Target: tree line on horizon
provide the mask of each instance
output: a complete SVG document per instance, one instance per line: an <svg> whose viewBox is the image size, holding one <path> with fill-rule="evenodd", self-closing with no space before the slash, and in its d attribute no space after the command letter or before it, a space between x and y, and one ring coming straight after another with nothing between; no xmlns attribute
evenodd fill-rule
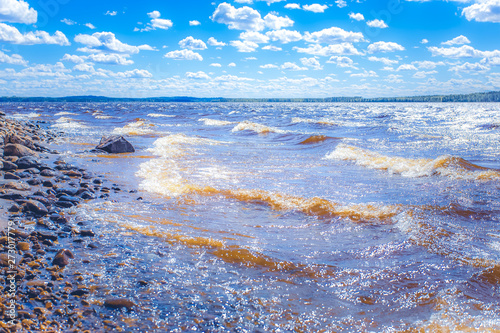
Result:
<svg viewBox="0 0 500 333"><path fill-rule="evenodd" d="M209 98L185 97L186 96L168 97L134 98L118 98L99 96L78 96L56 97L0 97L0 102L99 102L266 102L270 103L289 102L295 103L306 102L326 103L343 102L435 102L500 102L500 91L494 91L490 92L465 94L445 95L436 95L403 97L392 97L364 98L360 96L348 97L307 98L225 98L221 97Z"/></svg>

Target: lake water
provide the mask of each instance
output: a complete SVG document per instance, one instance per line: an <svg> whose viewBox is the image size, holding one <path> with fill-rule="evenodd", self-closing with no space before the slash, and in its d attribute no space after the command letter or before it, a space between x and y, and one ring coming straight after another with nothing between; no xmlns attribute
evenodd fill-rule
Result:
<svg viewBox="0 0 500 333"><path fill-rule="evenodd" d="M212 103L13 103L0 106L11 117L45 122L50 129L66 134L50 147L61 151L61 157L107 177L105 185L113 190L111 196L86 203L73 210L73 218L100 234L98 250L87 249L87 241L77 245L78 258L68 270L82 273L96 305L109 295L132 298L141 307L138 312L124 313L97 308L102 314L119 322L125 329L141 331L280 332L370 332L457 331L488 332L500 329L500 105L496 104ZM136 153L121 155L100 155L89 152L104 135L123 135L136 147Z"/></svg>

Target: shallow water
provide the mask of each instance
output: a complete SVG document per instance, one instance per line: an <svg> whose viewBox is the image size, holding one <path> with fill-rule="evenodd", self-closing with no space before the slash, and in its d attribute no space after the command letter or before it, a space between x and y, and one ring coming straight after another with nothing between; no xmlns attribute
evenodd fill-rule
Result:
<svg viewBox="0 0 500 333"><path fill-rule="evenodd" d="M80 260L91 260L82 273L97 305L107 295L130 297L142 306L139 312L118 314L110 310L105 315L139 331L305 331L403 332L423 329L427 331L491 331L500 329L500 159L500 104L305 104L133 103L20 103L0 105L10 117L48 122L52 130L66 133L55 146L67 160L85 161L87 169L106 175L108 188L121 188L113 196L82 205L73 211L76 220L100 233L99 249L90 251L82 242ZM122 134L136 147L136 153L116 156L89 153L103 135ZM138 280L147 280L148 286L139 286Z"/></svg>

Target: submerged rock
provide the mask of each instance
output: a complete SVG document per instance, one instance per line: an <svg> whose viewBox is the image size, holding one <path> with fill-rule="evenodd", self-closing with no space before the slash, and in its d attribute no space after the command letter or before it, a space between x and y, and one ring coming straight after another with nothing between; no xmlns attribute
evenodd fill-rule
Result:
<svg viewBox="0 0 500 333"><path fill-rule="evenodd" d="M126 140L123 136L112 136L107 138L103 137L98 146L94 149L105 151L109 153L131 153L135 152L135 150L131 143Z"/></svg>
<svg viewBox="0 0 500 333"><path fill-rule="evenodd" d="M53 265L57 265L61 267L67 266L69 263L71 261L69 260L74 258L72 252L66 249L62 249L58 251L52 262Z"/></svg>
<svg viewBox="0 0 500 333"><path fill-rule="evenodd" d="M116 309L123 308L130 309L135 306L135 303L127 299L121 298L111 298L105 300L104 306L110 308Z"/></svg>

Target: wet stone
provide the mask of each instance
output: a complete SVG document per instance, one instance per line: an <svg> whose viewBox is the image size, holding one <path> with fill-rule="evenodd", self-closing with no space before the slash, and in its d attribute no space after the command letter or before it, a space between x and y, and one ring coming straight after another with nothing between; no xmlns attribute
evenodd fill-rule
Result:
<svg viewBox="0 0 500 333"><path fill-rule="evenodd" d="M48 211L45 205L40 202L36 200L29 200L25 203L27 210L39 216L47 215L48 213Z"/></svg>
<svg viewBox="0 0 500 333"><path fill-rule="evenodd" d="M49 188L53 187L53 183L52 182L47 180L48 181L45 181L41 184L45 187L51 187Z"/></svg>
<svg viewBox="0 0 500 333"><path fill-rule="evenodd" d="M56 174L56 172L50 169L45 169L40 172L40 175L46 177L54 177Z"/></svg>
<svg viewBox="0 0 500 333"><path fill-rule="evenodd" d="M69 260L74 258L72 252L66 249L60 249L62 250L58 251L52 262L53 265L57 265L61 267L67 266L69 263L71 261Z"/></svg>
<svg viewBox="0 0 500 333"><path fill-rule="evenodd" d="M105 300L104 306L109 308L116 309L123 308L130 309L135 306L135 303L127 299L121 298L110 298Z"/></svg>
<svg viewBox="0 0 500 333"><path fill-rule="evenodd" d="M19 180L21 179L21 177L15 174L8 172L6 174L5 172L4 179Z"/></svg>
<svg viewBox="0 0 500 333"><path fill-rule="evenodd" d="M38 185L39 185L43 182L41 180L37 178L35 178L27 180L27 182L28 184L33 186Z"/></svg>
<svg viewBox="0 0 500 333"><path fill-rule="evenodd" d="M91 230L81 230L80 232L80 236L85 237L94 237L95 235L95 233Z"/></svg>
<svg viewBox="0 0 500 333"><path fill-rule="evenodd" d="M23 169L35 168L40 165L39 160L32 156L26 156L19 158L16 162L16 163L18 166L18 168Z"/></svg>

